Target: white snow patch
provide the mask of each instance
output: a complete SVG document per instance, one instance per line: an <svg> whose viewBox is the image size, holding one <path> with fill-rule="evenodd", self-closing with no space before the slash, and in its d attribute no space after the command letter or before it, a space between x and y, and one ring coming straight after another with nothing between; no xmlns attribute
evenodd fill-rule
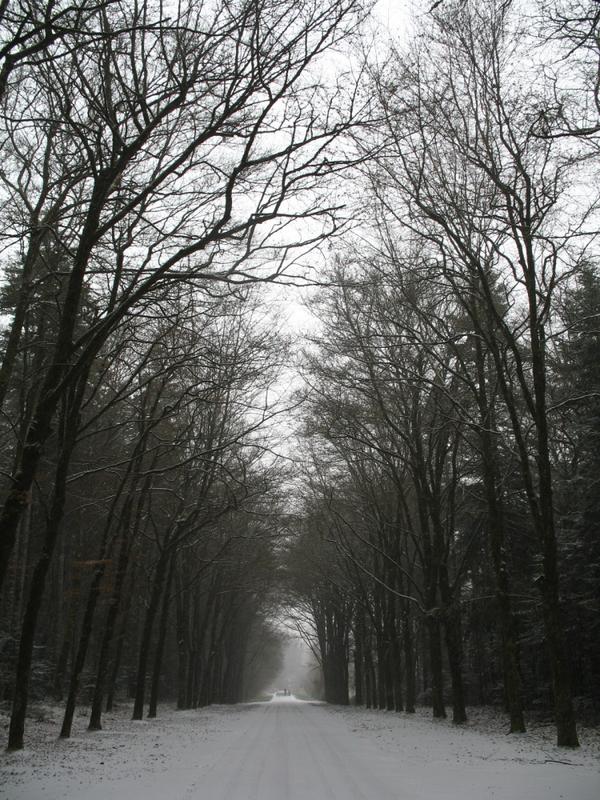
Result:
<svg viewBox="0 0 600 800"><path fill-rule="evenodd" d="M488 800L596 800L600 797L600 737L597 730L581 730L582 748L570 751L553 745L554 728L541 725L522 735L507 735L505 718L488 710L472 710L469 723L458 728L449 721L433 721L425 708L413 715L304 703L291 696L277 696L271 702L180 711L161 707L158 719L132 723L128 706L104 717L105 731L87 734L85 711L79 712L72 740L59 741L60 709L37 706L28 724L26 750L0 755L0 799L5 800L272 800ZM7 729L6 715L0 720Z"/></svg>
<svg viewBox="0 0 600 800"><path fill-rule="evenodd" d="M534 725L524 734L508 734L507 716L489 709L469 709L469 722L463 726L454 726L450 720L432 720L430 709L420 708L413 714L335 707L332 711L348 725L355 734L370 743L376 741L381 752L400 759L404 763L402 783L406 793L398 796L423 800L486 800L490 798L501 800L600 800L600 730L593 728L579 728L581 747L577 749L558 748L555 744L556 729L553 724Z"/></svg>

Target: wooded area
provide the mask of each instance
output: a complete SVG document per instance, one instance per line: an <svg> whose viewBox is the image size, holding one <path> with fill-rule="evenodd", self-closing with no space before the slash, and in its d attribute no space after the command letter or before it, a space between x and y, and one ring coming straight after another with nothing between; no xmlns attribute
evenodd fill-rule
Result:
<svg viewBox="0 0 600 800"><path fill-rule="evenodd" d="M283 608L321 661L326 701L411 712L420 702L462 724L468 704L504 704L511 732L524 731L528 713L551 714L560 745L577 746L576 719L600 720L600 277L597 252L600 121L600 10L593 0L524 3L445 0L417 21L409 44L369 39L368 4L357 0L245 0L171 3L119 0L0 3L2 362L0 373L0 483L0 699L12 708L8 748L23 748L28 701L43 696L64 703L63 737L70 736L77 703L90 704L89 730L100 730L103 710L120 698L133 700L133 719L156 716L159 699L175 700L179 709L250 699L266 686L280 664L282 633L273 621ZM265 283L312 284L309 306L315 316L298 365ZM304 383L290 397L289 374L297 366ZM297 421L300 440L290 449L289 430Z"/></svg>

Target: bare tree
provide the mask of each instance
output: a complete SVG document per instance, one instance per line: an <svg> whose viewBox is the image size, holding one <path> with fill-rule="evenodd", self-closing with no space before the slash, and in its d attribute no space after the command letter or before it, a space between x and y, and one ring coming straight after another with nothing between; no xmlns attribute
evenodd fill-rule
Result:
<svg viewBox="0 0 600 800"><path fill-rule="evenodd" d="M63 291L53 352L46 366L24 446L8 490L0 524L2 540L0 576L5 574L19 521L29 502L29 493L60 397L95 357L119 321L172 282L190 281L206 289L212 284L270 280L280 275L285 262L260 272L259 254L299 252L335 228L336 208L319 194L325 178L343 165L330 148L355 120L357 111L352 95L348 104L326 94L308 78L311 66L331 44L347 36L361 12L357 0L333 0L325 5L240 2L210 10L190 3L171 19L165 10L116 2L98 11L85 28L77 28L62 40L66 57L33 63L23 79L22 103L28 102L31 120L51 119L41 157L41 165L60 163L60 150L67 146L86 177L62 201L71 210L68 224L54 226L51 234L66 254L59 276ZM83 294L90 289L97 298L97 320L84 331L77 331ZM87 36L92 25L104 34L98 41ZM307 221L321 220L315 233ZM300 219L307 234L298 234Z"/></svg>
<svg viewBox="0 0 600 800"><path fill-rule="evenodd" d="M102 2L81 0L77 3L66 2L62 0L50 0L44 3L37 0L29 0L18 2L3 0L0 7L0 101L4 98L12 75L21 66L33 60L45 60L57 57L61 50L57 48L69 34L86 27L89 20L111 4L115 0L106 0ZM99 31L89 32L90 37L96 38L101 35Z"/></svg>
<svg viewBox="0 0 600 800"><path fill-rule="evenodd" d="M600 131L600 10L594 0L541 0L538 26L543 48L550 51L552 57L547 67L551 75L551 80L545 95L540 99L538 117L534 127L537 135L547 138L573 137L584 140L591 146L597 148Z"/></svg>
<svg viewBox="0 0 600 800"><path fill-rule="evenodd" d="M507 3L489 8L475 3L468 6L450 4L438 13L431 52L418 49L378 82L389 147L378 161L379 171L373 174L373 187L383 207L393 217L412 227L439 253L445 277L493 359L498 385L511 424L530 513L543 561L543 575L538 579L553 677L558 744L576 747L577 741L569 683L569 672L561 621L549 425L546 353L553 303L559 283L576 268L579 251L589 245L585 232L589 206L576 221L563 207L569 200L563 189L568 174L577 169L578 157L555 149L552 140L540 140L531 127L535 92L518 92L509 76L522 56L523 39ZM504 305L498 305L494 285L499 272L508 291ZM390 201L392 185L404 199L405 218ZM440 64L449 62L453 68L442 73ZM488 323L482 325L481 300ZM470 301L477 286L477 307ZM574 247L581 236L581 248Z"/></svg>

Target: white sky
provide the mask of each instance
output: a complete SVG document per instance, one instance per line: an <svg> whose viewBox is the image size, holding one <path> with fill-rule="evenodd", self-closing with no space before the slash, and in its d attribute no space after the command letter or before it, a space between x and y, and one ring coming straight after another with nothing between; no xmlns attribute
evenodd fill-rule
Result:
<svg viewBox="0 0 600 800"><path fill-rule="evenodd" d="M375 7L374 12L376 18L394 34L400 33L405 29L410 12L414 5L410 0L378 0Z"/></svg>

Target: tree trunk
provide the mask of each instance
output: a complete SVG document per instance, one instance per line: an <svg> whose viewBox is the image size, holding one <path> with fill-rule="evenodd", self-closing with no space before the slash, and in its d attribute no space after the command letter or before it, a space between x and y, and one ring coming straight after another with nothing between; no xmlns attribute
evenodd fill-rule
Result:
<svg viewBox="0 0 600 800"><path fill-rule="evenodd" d="M367 709L374 707L374 671L370 643L367 643L364 653L364 665L365 687L365 704Z"/></svg>
<svg viewBox="0 0 600 800"><path fill-rule="evenodd" d="M462 650L462 642L460 628L459 610L450 606L447 610L446 616L444 621L445 637L451 676L453 712L453 724L462 724L467 721L462 670L463 655Z"/></svg>
<svg viewBox="0 0 600 800"><path fill-rule="evenodd" d="M63 698L63 689L65 676L67 669L71 647L71 638L69 634L65 633L54 672L53 681L53 696L56 701L61 701Z"/></svg>
<svg viewBox="0 0 600 800"><path fill-rule="evenodd" d="M44 593L45 581L57 536L59 532L53 524L49 524L47 530L42 554L33 572L31 588L22 626L17 665L7 750L23 749L24 744L23 740L25 719L28 701L28 694L31 665L37 620Z"/></svg>
<svg viewBox="0 0 600 800"><path fill-rule="evenodd" d="M387 648L382 635L379 631L376 636L377 648L377 707L382 710L386 708L387 703L386 692L386 662Z"/></svg>
<svg viewBox="0 0 600 800"><path fill-rule="evenodd" d="M427 624L429 643L429 658L431 678L432 708L434 718L446 718L446 712L444 703L443 680L443 671L442 650L440 636L440 625L439 620L435 615L430 614L427 619Z"/></svg>
<svg viewBox="0 0 600 800"><path fill-rule="evenodd" d="M99 562L95 569L93 578L90 587L75 658L70 679L68 695L60 734L60 738L69 738L71 734L72 723L75 710L80 679L84 666L93 629L94 616L100 592L100 588L105 574L109 552L107 540L101 543Z"/></svg>
<svg viewBox="0 0 600 800"><path fill-rule="evenodd" d="M118 676L120 668L124 646L128 628L128 622L131 605L131 598L130 598L123 612L122 619L119 632L116 638L113 658L110 673L110 678L108 683L106 704L105 707L105 712L111 712L113 708ZM100 725L100 719L98 716L98 722Z"/></svg>
<svg viewBox="0 0 600 800"><path fill-rule="evenodd" d="M175 555L172 553L165 583L163 599L163 604L160 617L153 672L148 713L148 718L155 718L157 714L158 695L163 654L167 631L167 627L171 598L170 594L171 590L171 586L175 564Z"/></svg>
<svg viewBox="0 0 600 800"><path fill-rule="evenodd" d="M510 589L506 561L504 511L502 499L498 489L497 456L495 440L495 424L494 401L489 395L485 355L483 351L480 337L475 337L475 347L478 379L477 398L481 418L480 437L482 449L482 472L488 513L486 523L494 569L500 625L505 694L510 718L510 733L525 732L522 689L519 661L519 649L515 631L516 627L510 597Z"/></svg>
<svg viewBox="0 0 600 800"><path fill-rule="evenodd" d="M390 653L391 679L393 683L394 710L397 712L402 712L404 708L403 691L403 681L402 683L403 673L401 659L401 649L397 631L394 632Z"/></svg>
<svg viewBox="0 0 600 800"><path fill-rule="evenodd" d="M127 538L126 526L122 526L122 533L123 537L119 554L114 585L105 622L104 631L98 661L97 670L88 728L89 731L97 731L101 730L102 703L105 683L109 665L110 651L119 614L132 544ZM131 603L131 592L128 599Z"/></svg>
<svg viewBox="0 0 600 800"><path fill-rule="evenodd" d="M364 646L363 641L363 626L362 621L357 623L355 630L354 664L355 703L356 705L360 706L364 704L364 693L363 686L364 682L363 675L363 664L364 660L363 651Z"/></svg>
<svg viewBox="0 0 600 800"><path fill-rule="evenodd" d="M407 607L404 612L402 624L403 645L406 681L406 698L405 709L407 713L415 713L416 695L415 664L414 646L412 626L412 620L409 608Z"/></svg>
<svg viewBox="0 0 600 800"><path fill-rule="evenodd" d="M97 179L92 192L82 232L67 283L66 294L61 314L56 344L51 362L44 377L39 396L27 433L20 461L0 515L0 591L4 582L21 517L31 502L31 493L44 447L52 432L52 423L61 400L67 390L61 384L72 354L72 344L86 268L94 242L94 237L103 203L110 189L113 177L102 176ZM69 411L72 423L78 415L91 363L89 355L88 360L72 370L69 386L76 388L69 402ZM43 570L44 581L47 570Z"/></svg>
<svg viewBox="0 0 600 800"><path fill-rule="evenodd" d="M24 259L20 285L12 323L8 336L0 369L0 411L2 410L19 349L19 345L29 306L34 268L38 258L43 239L47 235L49 228L45 225L33 228L30 238L27 253Z"/></svg>
<svg viewBox="0 0 600 800"><path fill-rule="evenodd" d="M78 417L83 391L82 387L75 394L73 405L63 415L61 427L63 435L63 441L56 468L52 504L46 528L46 533L41 555L35 568L32 577L29 597L23 621L17 664L11 717L9 729L8 750L23 749L24 728L27 706L32 657L38 617L44 593L46 580L55 546L60 533L60 524L63 517L69 464L76 439L78 427Z"/></svg>
<svg viewBox="0 0 600 800"><path fill-rule="evenodd" d="M132 720L139 720L143 719L143 710L144 706L147 668L154 622L161 596L167 568L168 554L164 550L157 565L149 605L146 612L139 652L133 713Z"/></svg>
<svg viewBox="0 0 600 800"><path fill-rule="evenodd" d="M190 622L190 592L188 587L184 590L180 572L181 568L175 571L176 589L176 628L178 661L177 678L177 709L181 710L191 707L188 703L187 680L190 668L189 650L187 641Z"/></svg>

